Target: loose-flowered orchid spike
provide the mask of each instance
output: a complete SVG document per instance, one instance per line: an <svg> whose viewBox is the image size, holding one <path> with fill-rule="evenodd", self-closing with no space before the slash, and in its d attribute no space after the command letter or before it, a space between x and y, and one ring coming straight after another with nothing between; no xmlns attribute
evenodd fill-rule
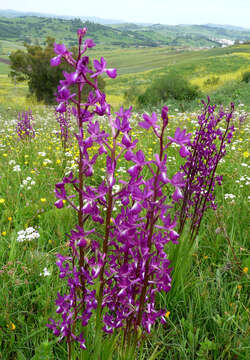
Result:
<svg viewBox="0 0 250 360"><path fill-rule="evenodd" d="M18 120L17 124L16 129L17 134L20 140L30 140L35 137L35 131L32 124L33 120L32 111L30 110L18 114Z"/></svg>
<svg viewBox="0 0 250 360"><path fill-rule="evenodd" d="M66 150L66 148L68 144L70 136L69 130L70 124L71 112L71 108L68 106L67 110L64 112L59 112L55 111L55 115L56 119L59 124L60 128L60 136L63 149Z"/></svg>
<svg viewBox="0 0 250 360"><path fill-rule="evenodd" d="M139 126L146 130L152 128L158 149L152 156L152 160L148 160L137 139L133 139L131 119L132 108L126 109L120 108L113 118L105 94L101 92L98 86L98 78L105 72L113 79L116 75L116 70L107 68L106 59L94 60L94 71L90 69L90 59L84 54L93 44L89 38L82 44L82 39L86 32L82 28L78 33L78 56L74 60L64 45L55 45L56 56L51 65L58 65L63 57L72 68L72 72L64 74L65 80L61 80L58 88L57 99L59 104L57 110L64 120L64 114L71 104L71 112L76 119L77 129L75 135L79 150L78 169L63 177L62 181L55 185L56 207L60 209L66 204L75 210L77 217L77 225L68 234L70 255L57 254L57 263L60 278L66 280L67 291L64 295L59 293L56 301L57 311L60 321L50 320L48 326L60 340L66 339L70 351L71 341L77 341L82 349L86 349L85 330L94 311L96 322L96 338L100 338L99 333L101 328L108 334L124 329L124 344L129 346L130 339L134 339L134 348L138 343L138 329L148 334L158 319L165 324L166 309L159 309L156 294L163 291L168 292L171 288L171 269L165 246L170 242L177 244L181 233L177 229L179 222L191 213L191 206L204 197L203 175L209 174L209 181L213 178L215 165L225 152L224 144L217 153L215 161L212 154L216 151L209 136L214 136L214 107L208 107L206 114L199 119L201 127L193 142L185 130L177 129L174 136L167 139L168 108L164 106L158 119L155 112L150 115L144 114ZM180 156L188 158L183 168L170 176L167 169L168 161L167 152L172 143L180 144ZM222 131L215 134L223 143L231 140L229 127L225 135ZM91 89L87 98L83 101L83 90L86 83ZM105 164L105 176L100 176L100 161ZM213 191L215 182L205 184ZM124 161L124 168L117 165L122 157ZM209 195L204 200L212 202L214 198ZM77 89L75 94L70 91L72 86ZM201 156L199 151L207 158L205 162ZM202 213L204 209L199 208L198 214ZM202 143L202 150L197 149ZM198 221L194 217L195 226ZM109 131L105 130L108 123ZM125 179L121 176L125 172Z"/></svg>
<svg viewBox="0 0 250 360"><path fill-rule="evenodd" d="M199 128L195 133L194 140L188 146L188 151L185 150L184 153L187 157L187 161L182 168L186 175L186 183L182 190L183 201L180 215L179 234L183 231L187 218L190 218L190 237L192 242L198 233L202 218L207 208L216 209L215 198L214 192L216 184L221 185L222 177L216 174L216 170L219 162L226 153L226 144L231 142L234 130L234 126L231 124L234 107L231 107L231 111L227 113L221 108L216 115L215 110L216 106L211 106L209 96L206 104L203 100L204 109L203 113L198 116ZM176 138L181 145L183 136L179 130ZM223 125L223 119L225 122Z"/></svg>

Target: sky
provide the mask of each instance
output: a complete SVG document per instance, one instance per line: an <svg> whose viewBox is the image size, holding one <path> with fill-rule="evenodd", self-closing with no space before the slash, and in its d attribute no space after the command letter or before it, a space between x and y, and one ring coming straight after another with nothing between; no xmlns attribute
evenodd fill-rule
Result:
<svg viewBox="0 0 250 360"><path fill-rule="evenodd" d="M178 24L204 24L208 23L219 24L226 24L250 28L250 0L6 0L0 0L0 9L10 9L15 10L48 13L59 15L90 16L100 17L106 19L115 19L129 22L152 23L157 23L173 25Z"/></svg>

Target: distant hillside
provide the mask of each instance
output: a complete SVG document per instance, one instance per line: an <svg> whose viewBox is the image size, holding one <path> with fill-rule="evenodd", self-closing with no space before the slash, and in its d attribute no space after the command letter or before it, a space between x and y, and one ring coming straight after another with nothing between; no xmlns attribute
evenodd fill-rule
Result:
<svg viewBox="0 0 250 360"><path fill-rule="evenodd" d="M182 45L186 42L188 44L193 45L193 43L197 42L197 46L211 46L211 41L215 43L222 39L230 40L235 41L250 41L250 29L247 29L235 27L214 25L209 24L207 25L167 25L157 24L144 26L131 24L122 24L112 25L112 27L117 29L124 30L128 30L136 32L141 31L145 32L149 32L155 35L164 37L168 39L169 45Z"/></svg>
<svg viewBox="0 0 250 360"><path fill-rule="evenodd" d="M1 10L0 8L0 17L7 17L11 18L16 17L33 16L40 17L48 17L64 19L68 20L76 18L76 17L77 16L69 15L59 15L46 13L28 12L24 12L13 10ZM95 23L104 24L115 24L122 23L125 21L119 20L109 19L105 19L93 16L88 16L80 15L78 16L81 20L86 21L90 21Z"/></svg>
<svg viewBox="0 0 250 360"><path fill-rule="evenodd" d="M204 24L207 26L219 28L223 28L231 30L237 30L241 31L250 30L250 28L246 28L237 26L229 25L223 24L225 25L217 24L212 24L208 23L210 24Z"/></svg>
<svg viewBox="0 0 250 360"><path fill-rule="evenodd" d="M90 22L84 22L79 19L68 20L55 18L29 17L24 17L9 18L3 17L0 18L0 39L5 40L18 42L37 43L43 44L48 36L54 37L57 42L65 42L68 46L75 45L77 28L78 29L85 26L88 28L88 37L91 37L97 44L110 45L117 45L125 47L134 46L156 46L166 43L166 41L151 40L148 36L141 34L113 28L103 25Z"/></svg>
<svg viewBox="0 0 250 360"><path fill-rule="evenodd" d="M231 44L235 41L250 41L250 30L234 30L223 27L213 27L210 25L182 25L174 26L157 24L151 25L146 25L127 23L109 25L109 26L88 21L83 21L79 18L69 19L65 19L50 17L29 16L7 17L0 17L0 40L11 41L20 44L24 42L43 45L48 36L55 38L57 42L63 42L69 46L75 45L75 35L78 28L85 26L88 28L88 37L92 38L99 45L103 47L149 47L168 46L190 48L200 48L204 47L208 48ZM14 16L15 13L11 12Z"/></svg>

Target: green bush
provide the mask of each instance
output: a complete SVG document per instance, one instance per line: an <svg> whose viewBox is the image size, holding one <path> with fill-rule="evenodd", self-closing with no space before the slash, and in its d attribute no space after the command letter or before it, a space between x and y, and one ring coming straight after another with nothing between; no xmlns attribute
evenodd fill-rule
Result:
<svg viewBox="0 0 250 360"><path fill-rule="evenodd" d="M214 91L209 93L209 94L211 98L211 102L215 103L218 105L225 105L227 106L230 102L234 102L236 105L240 103L242 103L248 106L249 106L249 84L239 80L233 80L222 84L224 85L219 87Z"/></svg>
<svg viewBox="0 0 250 360"><path fill-rule="evenodd" d="M174 72L172 72L165 76L155 80L152 84L143 94L139 95L137 100L139 105L145 106L146 105L156 105L161 102L164 102L170 99L173 99L181 101L191 101L200 96L200 93L198 87L190 84L186 79Z"/></svg>
<svg viewBox="0 0 250 360"><path fill-rule="evenodd" d="M242 81L247 82L245 83L249 83L250 81L250 71L243 73L242 77Z"/></svg>
<svg viewBox="0 0 250 360"><path fill-rule="evenodd" d="M215 76L211 76L213 77L207 79L207 80L204 81L204 86L213 86L218 84L220 80L220 78Z"/></svg>

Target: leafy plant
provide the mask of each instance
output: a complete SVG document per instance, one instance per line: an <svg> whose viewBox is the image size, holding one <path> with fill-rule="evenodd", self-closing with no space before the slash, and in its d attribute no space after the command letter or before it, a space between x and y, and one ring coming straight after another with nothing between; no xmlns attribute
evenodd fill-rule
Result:
<svg viewBox="0 0 250 360"><path fill-rule="evenodd" d="M249 83L250 81L250 72L249 71L244 73L243 73L242 77L242 81L247 82L245 83Z"/></svg>
<svg viewBox="0 0 250 360"><path fill-rule="evenodd" d="M151 86L142 94L138 96L138 103L142 106L149 105L147 104L156 105L162 101L164 102L170 99L173 99L183 101L189 101L193 100L198 97L200 93L197 87L191 84L181 76L174 72L172 72L163 77L155 80Z"/></svg>
<svg viewBox="0 0 250 360"><path fill-rule="evenodd" d="M220 80L220 78L216 76L212 76L212 77L205 80L204 82L204 86L213 86L218 84Z"/></svg>

